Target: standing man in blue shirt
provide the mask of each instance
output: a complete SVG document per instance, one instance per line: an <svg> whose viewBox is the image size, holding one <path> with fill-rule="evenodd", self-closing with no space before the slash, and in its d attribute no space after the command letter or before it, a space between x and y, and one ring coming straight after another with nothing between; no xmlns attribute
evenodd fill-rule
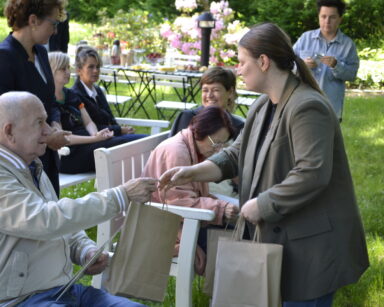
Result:
<svg viewBox="0 0 384 307"><path fill-rule="evenodd" d="M325 93L329 99L340 121L341 121L345 91L345 81L354 81L359 67L359 60L354 42L347 36L340 31L339 26L342 21L342 17L345 10L345 3L341 0L318 0L317 3L319 22L319 29L308 31L303 34L293 46L295 53L304 60L307 65L312 71L320 87Z"/></svg>

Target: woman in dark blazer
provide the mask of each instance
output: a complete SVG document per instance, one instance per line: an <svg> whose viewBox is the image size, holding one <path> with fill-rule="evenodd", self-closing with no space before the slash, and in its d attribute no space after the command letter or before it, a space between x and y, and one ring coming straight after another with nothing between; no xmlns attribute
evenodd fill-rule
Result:
<svg viewBox="0 0 384 307"><path fill-rule="evenodd" d="M77 49L75 64L78 77L71 89L79 96L91 118L95 123L99 130L106 128L113 131L115 136L120 136L126 139L126 141L131 141L145 137L148 135L140 134L134 134L134 129L131 127L122 126L118 125L112 113L105 96L100 87L95 84L99 80L100 68L102 64L101 59L96 50L89 46L80 46L78 50Z"/></svg>
<svg viewBox="0 0 384 307"><path fill-rule="evenodd" d="M0 43L0 94L10 91L27 91L37 96L43 103L48 116L47 121L53 129L47 143L48 147L45 154L41 158L45 170L55 189L58 196L59 194L59 185L58 172L59 162L56 150L69 143L66 137L68 133L61 130L59 109L55 106L54 85L53 78L48 61L46 49L40 44L46 44L51 35L55 33L57 25L63 14L63 1L59 0L53 1L35 0L37 1L16 0L12 0L7 2L4 12L9 25L13 31L4 41Z"/></svg>
<svg viewBox="0 0 384 307"><path fill-rule="evenodd" d="M56 101L60 111L61 117L61 124L64 129L73 132L69 137L68 135L70 154L61 157L60 172L74 174L88 172L95 172L94 150L98 148L108 148L128 142L122 136L114 136L114 132L106 128L99 131L86 110L84 105L79 96L70 89L63 87L70 81L70 60L69 56L61 52L50 52L48 56L54 79L55 85L55 93Z"/></svg>
<svg viewBox="0 0 384 307"><path fill-rule="evenodd" d="M241 215L246 218L248 231L252 235L255 229L254 224L260 224L262 242L283 244L283 254L281 290L284 307L311 306L331 307L335 290L357 281L369 265L364 232L354 193L353 184L338 119L329 102L320 89L303 60L295 56L288 35L274 24L265 23L252 28L240 39L238 54L240 64L238 70L249 90L264 93L250 109L243 131L232 146L211 157L206 161L192 167L176 168L164 173L160 179L160 187L178 185L193 181L215 181L239 175ZM292 72L295 66L298 76Z"/></svg>

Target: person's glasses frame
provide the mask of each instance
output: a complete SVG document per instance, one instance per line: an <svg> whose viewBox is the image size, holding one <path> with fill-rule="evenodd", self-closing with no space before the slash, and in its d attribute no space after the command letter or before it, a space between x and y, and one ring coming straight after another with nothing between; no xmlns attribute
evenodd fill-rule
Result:
<svg viewBox="0 0 384 307"><path fill-rule="evenodd" d="M53 18L46 17L43 19L49 21L54 28L57 29L58 25L59 25L60 21L52 19Z"/></svg>
<svg viewBox="0 0 384 307"><path fill-rule="evenodd" d="M221 150L221 149L226 147L228 146L228 142L220 143L215 143L209 135L208 136L209 141L210 139L211 145L215 150Z"/></svg>

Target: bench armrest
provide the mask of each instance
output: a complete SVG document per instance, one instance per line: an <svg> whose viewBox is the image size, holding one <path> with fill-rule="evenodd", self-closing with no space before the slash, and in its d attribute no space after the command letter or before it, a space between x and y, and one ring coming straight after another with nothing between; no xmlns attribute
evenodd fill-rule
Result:
<svg viewBox="0 0 384 307"><path fill-rule="evenodd" d="M205 209L195 208L185 207L170 205L165 205L168 209L168 211L173 213L179 215L185 219L192 219L204 221L211 221L215 218L215 214L214 211ZM163 204L152 202L151 201L151 206L157 207L157 208L161 209L163 208Z"/></svg>

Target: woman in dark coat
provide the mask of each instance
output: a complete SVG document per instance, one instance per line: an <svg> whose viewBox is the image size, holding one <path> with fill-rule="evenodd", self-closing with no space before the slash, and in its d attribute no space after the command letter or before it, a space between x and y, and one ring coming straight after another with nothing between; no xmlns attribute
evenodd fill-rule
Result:
<svg viewBox="0 0 384 307"><path fill-rule="evenodd" d="M0 94L10 91L27 91L37 96L43 103L48 116L47 121L52 128L52 133L47 142L48 147L45 154L40 157L44 165L44 169L55 189L58 196L59 194L59 181L58 176L59 160L56 150L67 144L67 133L61 130L59 109L55 106L54 87L54 81L48 61L46 49L42 45L48 43L50 36L56 32L56 27L64 15L64 1L60 0L37 0L33 1L21 0L11 0L7 2L4 12L9 25L12 29L12 33L6 37L4 41L0 43Z"/></svg>
<svg viewBox="0 0 384 307"><path fill-rule="evenodd" d="M190 167L173 168L160 177L160 188L199 181L218 181L238 174L240 179L239 187L241 214L248 222L246 227L252 236L256 224L260 225L262 242L283 244L281 291L284 307L312 306L331 307L334 294L339 288L357 281L369 265L364 232L354 192L354 187L338 119L331 105L320 89L304 61L295 55L288 35L274 24L264 23L250 29L240 40L238 53L239 63L238 72L243 78L248 90L264 93L250 108L243 131L231 146L201 163Z"/></svg>
<svg viewBox="0 0 384 307"><path fill-rule="evenodd" d="M78 77L71 89L79 96L91 118L99 130L106 128L114 132L114 136L120 136L126 139L127 142L145 137L147 135L141 134L134 134L134 128L127 126L121 126L117 123L115 118L112 113L102 89L95 84L99 79L100 69L102 62L100 57L96 50L89 46L80 46L78 50L77 49L75 64Z"/></svg>
<svg viewBox="0 0 384 307"><path fill-rule="evenodd" d="M74 174L88 172L95 172L94 150L102 147L107 148L121 144L126 143L128 140L120 136L114 136L114 132L106 128L99 131L96 125L91 119L82 102L79 96L73 90L63 87L69 82L70 76L70 60L68 56L61 52L49 52L49 60L54 78L55 86L55 91L56 101L61 114L61 122L64 129L72 132L72 135L68 136L70 153L61 157L60 172Z"/></svg>

